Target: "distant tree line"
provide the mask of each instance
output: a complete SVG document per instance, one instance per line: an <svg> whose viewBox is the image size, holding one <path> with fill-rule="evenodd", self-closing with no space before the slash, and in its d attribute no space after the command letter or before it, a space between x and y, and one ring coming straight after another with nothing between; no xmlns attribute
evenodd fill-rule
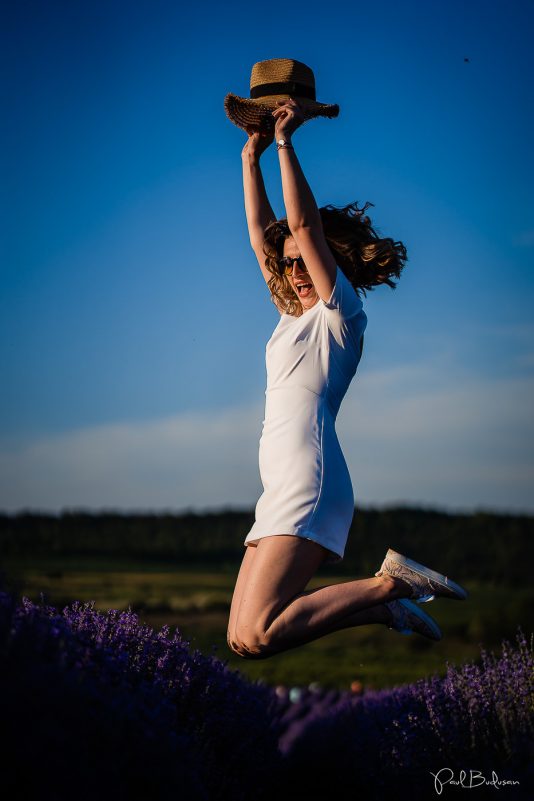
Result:
<svg viewBox="0 0 534 801"><path fill-rule="evenodd" d="M21 559L29 564L47 557L72 556L82 558L92 556L160 562L217 569L233 568L240 562L244 552L243 542L254 520L254 512L225 510L205 513L161 514L141 514L65 512L58 515L30 513L0 514L0 560ZM336 566L322 567L323 572L345 575L371 575L378 569L388 546L441 571L460 581L480 581L511 585L515 584L530 585L534 546L534 516L483 512L460 514L405 506L378 510L357 508L350 531L344 560Z"/></svg>

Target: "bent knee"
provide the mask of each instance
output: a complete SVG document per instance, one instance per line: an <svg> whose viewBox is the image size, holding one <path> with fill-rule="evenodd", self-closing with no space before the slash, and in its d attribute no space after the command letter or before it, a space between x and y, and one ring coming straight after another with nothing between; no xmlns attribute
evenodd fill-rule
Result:
<svg viewBox="0 0 534 801"><path fill-rule="evenodd" d="M256 636L239 637L238 634L227 638L229 648L235 653L243 658L250 659L260 659L269 656L271 652L267 643L264 638Z"/></svg>

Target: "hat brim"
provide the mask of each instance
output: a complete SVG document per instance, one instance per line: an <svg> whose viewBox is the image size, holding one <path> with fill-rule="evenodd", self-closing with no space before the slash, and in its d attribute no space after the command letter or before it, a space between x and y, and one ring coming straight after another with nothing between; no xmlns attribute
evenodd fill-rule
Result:
<svg viewBox="0 0 534 801"><path fill-rule="evenodd" d="M288 100L291 96L287 94L273 95L256 99L244 98L228 92L224 100L225 111L229 119L236 125L245 130L249 127L265 130L270 129L274 130L275 121L272 114L278 100ZM294 98L302 109L305 121L320 116L331 118L338 117L340 107L336 104L325 104L306 98L299 97L295 95Z"/></svg>

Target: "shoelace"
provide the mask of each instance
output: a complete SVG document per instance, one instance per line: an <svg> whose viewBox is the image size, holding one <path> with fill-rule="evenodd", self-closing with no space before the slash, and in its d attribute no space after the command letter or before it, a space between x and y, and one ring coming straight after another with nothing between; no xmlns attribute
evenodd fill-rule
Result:
<svg viewBox="0 0 534 801"><path fill-rule="evenodd" d="M435 599L435 589L431 579L427 576L421 576L405 566L397 565L394 561L390 569L382 569L374 575L378 576L382 576L385 572L393 576L403 579L402 572L409 572L416 576L418 580L422 580L425 581L431 591L430 593L412 598L418 603L426 603Z"/></svg>

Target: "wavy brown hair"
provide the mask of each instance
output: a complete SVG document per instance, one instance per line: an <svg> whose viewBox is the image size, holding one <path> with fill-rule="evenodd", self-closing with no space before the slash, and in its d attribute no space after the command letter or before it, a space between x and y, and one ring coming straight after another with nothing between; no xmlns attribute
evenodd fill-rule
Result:
<svg viewBox="0 0 534 801"><path fill-rule="evenodd" d="M406 249L403 243L379 236L365 212L372 203L368 202L360 209L357 202L341 207L328 205L319 209L325 239L336 262L357 292L362 291L364 295L378 285L387 283L393 290L397 286L391 277L399 277L407 259ZM265 265L272 275L268 282L273 302L286 313L299 316L303 313L302 306L287 277L279 272L278 259L283 257L284 241L292 235L285 217L268 225L264 232L264 252L266 256Z"/></svg>

